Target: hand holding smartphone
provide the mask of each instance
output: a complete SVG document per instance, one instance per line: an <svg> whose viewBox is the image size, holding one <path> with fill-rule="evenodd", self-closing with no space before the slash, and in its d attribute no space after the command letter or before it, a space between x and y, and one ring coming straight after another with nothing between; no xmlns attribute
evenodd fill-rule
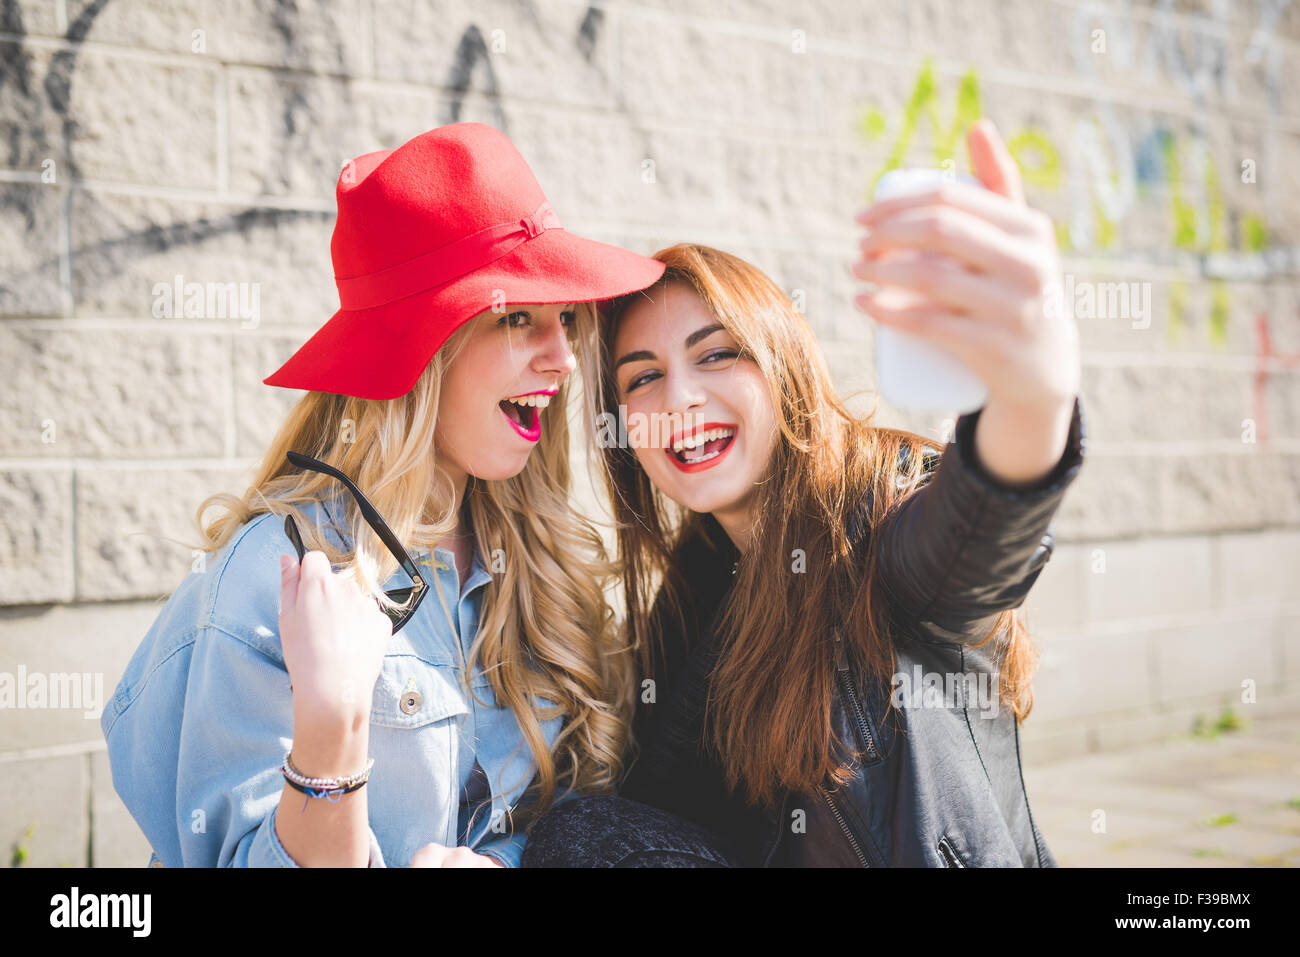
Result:
<svg viewBox="0 0 1300 957"><path fill-rule="evenodd" d="M983 406L989 397L984 383L954 355L938 346L877 322L875 344L876 383L879 393L894 406L906 410L926 412L968 412ZM881 177L873 194L873 202L923 191L954 175L938 169L903 168L888 171ZM907 297L915 295L904 290L881 286L884 296ZM956 180L983 187L978 180L966 174L955 173ZM913 251L901 251L885 255L918 255Z"/></svg>

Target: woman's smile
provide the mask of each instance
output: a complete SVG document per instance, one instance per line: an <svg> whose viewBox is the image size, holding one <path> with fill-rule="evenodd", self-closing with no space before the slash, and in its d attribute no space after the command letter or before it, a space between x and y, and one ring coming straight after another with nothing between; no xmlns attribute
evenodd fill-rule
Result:
<svg viewBox="0 0 1300 957"><path fill-rule="evenodd" d="M686 435L682 434L674 436L670 446L665 452L678 470L684 473L693 473L712 468L718 465L734 445L738 427L733 424L710 422Z"/></svg>
<svg viewBox="0 0 1300 957"><path fill-rule="evenodd" d="M521 437L532 444L540 440L541 433L541 420L540 411L548 406L551 398L558 393L557 389L542 390L502 399L498 404L503 414L514 431Z"/></svg>

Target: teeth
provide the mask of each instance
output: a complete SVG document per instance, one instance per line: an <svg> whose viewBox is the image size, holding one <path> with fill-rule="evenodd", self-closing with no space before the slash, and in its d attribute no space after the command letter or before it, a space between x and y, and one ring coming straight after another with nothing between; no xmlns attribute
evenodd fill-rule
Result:
<svg viewBox="0 0 1300 957"><path fill-rule="evenodd" d="M532 407L536 407L542 409L546 408L549 404L551 396L547 395L531 395L533 396L511 397L506 400L521 406Z"/></svg>
<svg viewBox="0 0 1300 957"><path fill-rule="evenodd" d="M673 443L672 448L673 452L680 452L684 449L694 449L709 441L733 435L735 431L733 428L721 428L711 430L681 439ZM696 461L703 461L719 453L713 453Z"/></svg>

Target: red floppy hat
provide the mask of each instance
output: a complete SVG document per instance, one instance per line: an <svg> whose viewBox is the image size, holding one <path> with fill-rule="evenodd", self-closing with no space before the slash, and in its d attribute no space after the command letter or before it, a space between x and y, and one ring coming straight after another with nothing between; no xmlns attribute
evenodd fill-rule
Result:
<svg viewBox="0 0 1300 957"><path fill-rule="evenodd" d="M330 247L341 308L263 384L382 400L402 396L412 388L432 357L457 327L495 304L550 304L601 300L646 288L662 276L666 264L611 245L579 237L563 228L522 155L502 132L482 123L465 122L440 127L419 135L398 148L365 154L343 166L337 186L338 213Z"/></svg>

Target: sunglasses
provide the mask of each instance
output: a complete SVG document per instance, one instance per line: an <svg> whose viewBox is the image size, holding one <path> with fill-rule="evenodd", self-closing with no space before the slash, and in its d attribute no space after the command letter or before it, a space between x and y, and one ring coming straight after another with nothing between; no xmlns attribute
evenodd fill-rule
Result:
<svg viewBox="0 0 1300 957"><path fill-rule="evenodd" d="M294 451L288 451L286 455L289 462L299 468L319 472L339 479L354 497L364 519L397 560L401 567L413 582L412 586L384 591L388 598L400 607L383 609L392 622L392 633L398 632L413 615L423 599L428 587L415 562L406 551L377 510L345 474L323 462ZM292 516L288 514L285 521L285 533L297 551L300 563L305 553L303 542Z"/></svg>

